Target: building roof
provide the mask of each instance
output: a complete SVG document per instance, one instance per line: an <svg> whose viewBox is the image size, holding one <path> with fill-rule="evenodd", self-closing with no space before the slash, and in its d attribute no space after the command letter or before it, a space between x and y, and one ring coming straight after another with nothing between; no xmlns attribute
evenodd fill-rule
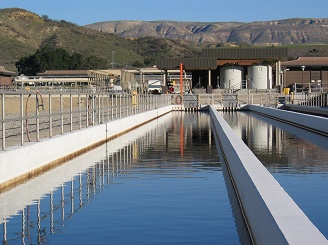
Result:
<svg viewBox="0 0 328 245"><path fill-rule="evenodd" d="M216 59L212 58L164 58L162 59L158 59L156 65L158 69L167 70L179 69L179 66L182 62L184 69L185 70L206 70L211 69L213 70L217 68Z"/></svg>
<svg viewBox="0 0 328 245"><path fill-rule="evenodd" d="M87 77L88 75L88 70L48 70L42 73L39 73L36 75L40 76L44 76L44 77L48 76L59 77L59 76L64 77L68 77L72 76L77 77Z"/></svg>
<svg viewBox="0 0 328 245"><path fill-rule="evenodd" d="M16 72L9 71L4 68L4 66L0 66L0 76L15 76L16 74Z"/></svg>
<svg viewBox="0 0 328 245"><path fill-rule="evenodd" d="M275 47L256 47L254 48L206 48L202 50L202 57L206 58L225 59L269 59L280 60L284 59L288 57L288 50L287 48Z"/></svg>
<svg viewBox="0 0 328 245"><path fill-rule="evenodd" d="M313 67L328 67L328 57L300 57L296 60L292 61L282 62L281 65L287 67L300 67L304 65L304 66Z"/></svg>

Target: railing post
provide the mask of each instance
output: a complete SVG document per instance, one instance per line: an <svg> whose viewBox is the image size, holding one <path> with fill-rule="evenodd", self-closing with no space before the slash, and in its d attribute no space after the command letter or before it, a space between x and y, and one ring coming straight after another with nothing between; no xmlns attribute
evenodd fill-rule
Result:
<svg viewBox="0 0 328 245"><path fill-rule="evenodd" d="M117 98L115 95L115 119L119 118L118 117L118 105Z"/></svg>
<svg viewBox="0 0 328 245"><path fill-rule="evenodd" d="M114 112L114 106L113 108L114 102L113 104L114 100L112 94L111 96L111 120L115 119L114 118L113 116Z"/></svg>
<svg viewBox="0 0 328 245"><path fill-rule="evenodd" d="M100 93L98 93L98 111L97 109L98 113L98 126L101 122L101 108L100 104L101 106L100 99Z"/></svg>
<svg viewBox="0 0 328 245"><path fill-rule="evenodd" d="M72 110L73 112L73 106L72 95L70 92L70 132L74 131L73 130L73 114Z"/></svg>
<svg viewBox="0 0 328 245"><path fill-rule="evenodd" d="M109 120L109 108L110 110L109 104L110 106L109 101L109 95L110 94L106 93L106 101L107 107L106 105L107 111L107 121L106 122L110 121Z"/></svg>
<svg viewBox="0 0 328 245"><path fill-rule="evenodd" d="M24 118L23 101L23 93L21 93L20 96L20 114L21 120L20 120L21 136L21 145L25 144L24 143L24 121L23 116Z"/></svg>
<svg viewBox="0 0 328 245"><path fill-rule="evenodd" d="M60 96L60 113L61 129L61 134L65 133L64 132L64 127L63 123L64 125L63 112L63 95L61 91Z"/></svg>
<svg viewBox="0 0 328 245"><path fill-rule="evenodd" d="M91 106L92 112L91 111L92 117L92 125L95 125L95 110L96 106L95 99L96 98L94 92L92 92L91 102Z"/></svg>
<svg viewBox="0 0 328 245"><path fill-rule="evenodd" d="M86 127L90 126L89 125L89 96L87 92L86 97Z"/></svg>
<svg viewBox="0 0 328 245"><path fill-rule="evenodd" d="M78 97L78 111L79 125L79 129L83 128L82 127L82 122L81 103L82 103L81 100L81 95L79 92Z"/></svg>
<svg viewBox="0 0 328 245"><path fill-rule="evenodd" d="M122 97L119 97L119 109L120 113L119 114L119 118L122 118Z"/></svg>
<svg viewBox="0 0 328 245"><path fill-rule="evenodd" d="M53 134L53 124L52 109L52 95L53 94L49 93L49 137L52 138Z"/></svg>
<svg viewBox="0 0 328 245"><path fill-rule="evenodd" d="M40 132L39 117L39 106L38 97L38 93L36 93L36 140L39 141L40 137Z"/></svg>
<svg viewBox="0 0 328 245"><path fill-rule="evenodd" d="M126 99L125 100L127 112L127 116L130 116L131 114L130 109L130 105L129 101L130 103L129 95L126 95Z"/></svg>
<svg viewBox="0 0 328 245"><path fill-rule="evenodd" d="M104 100L104 95L102 92L101 99L101 113L102 123L104 123L105 119L105 115Z"/></svg>
<svg viewBox="0 0 328 245"><path fill-rule="evenodd" d="M2 110L1 108L2 116L2 150L5 150L5 141L6 137L5 132L5 120L4 122L5 118L5 95L4 92L1 96L2 102Z"/></svg>

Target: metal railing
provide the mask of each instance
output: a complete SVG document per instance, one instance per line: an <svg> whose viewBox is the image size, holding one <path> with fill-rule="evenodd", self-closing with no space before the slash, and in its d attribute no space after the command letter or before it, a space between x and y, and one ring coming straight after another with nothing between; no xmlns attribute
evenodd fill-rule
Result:
<svg viewBox="0 0 328 245"><path fill-rule="evenodd" d="M225 107L231 107L228 105L232 105L235 107L239 107L243 105L251 104L255 104L269 106L276 106L278 103L278 94L276 93L251 93L244 94L228 93L230 94L224 93L226 94L208 94L198 95L198 101L200 105L213 105Z"/></svg>
<svg viewBox="0 0 328 245"><path fill-rule="evenodd" d="M328 94L326 93L318 93L310 92L308 93L302 92L298 93L292 93L286 97L286 104L302 105L306 106L321 107L327 107L328 105Z"/></svg>
<svg viewBox="0 0 328 245"><path fill-rule="evenodd" d="M171 105L171 97L168 95L155 95L149 94L141 95L137 94L117 96L110 95L109 93L93 92L81 93L25 91L26 92L0 92L1 99L0 103L1 107L1 133L0 137L2 144L1 150L5 150L8 143L10 146L17 145L24 145L25 142L38 141L42 138L50 138L55 135L62 134L76 130L99 124L151 110L166 106Z"/></svg>

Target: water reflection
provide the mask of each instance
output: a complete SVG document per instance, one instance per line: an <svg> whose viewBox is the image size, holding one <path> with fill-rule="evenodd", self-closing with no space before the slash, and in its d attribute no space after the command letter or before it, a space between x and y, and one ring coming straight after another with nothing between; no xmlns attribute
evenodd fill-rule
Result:
<svg viewBox="0 0 328 245"><path fill-rule="evenodd" d="M153 244L182 243L214 243L218 241L227 244L246 243L245 230L242 226L243 222L235 221L233 217L240 219L235 201L231 201L233 214L231 210L220 163L215 149L208 115L200 113L184 113L176 112L145 125L88 153L0 195L0 223L2 227L2 239L4 244L18 243L27 244L58 243L76 243L85 244L92 243L103 236L114 243L135 244L135 239Z"/></svg>
<svg viewBox="0 0 328 245"><path fill-rule="evenodd" d="M252 113L240 112L238 113L224 113L223 116L236 133L248 146L265 166L273 171L286 171L298 173L305 173L328 172L328 141L327 137L299 128Z"/></svg>

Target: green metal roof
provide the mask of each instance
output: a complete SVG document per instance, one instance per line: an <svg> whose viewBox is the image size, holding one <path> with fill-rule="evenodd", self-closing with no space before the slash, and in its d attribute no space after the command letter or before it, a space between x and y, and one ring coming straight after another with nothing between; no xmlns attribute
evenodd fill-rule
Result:
<svg viewBox="0 0 328 245"><path fill-rule="evenodd" d="M164 58L162 59L158 59L156 65L158 69L166 70L173 69L179 69L180 63L182 63L184 67L185 70L209 70L209 69L213 70L217 68L217 63L215 58Z"/></svg>
<svg viewBox="0 0 328 245"><path fill-rule="evenodd" d="M265 47L263 48L211 48L203 49L202 52L202 57L206 58L225 59L275 59L280 60L288 57L288 49L286 48L270 47Z"/></svg>

